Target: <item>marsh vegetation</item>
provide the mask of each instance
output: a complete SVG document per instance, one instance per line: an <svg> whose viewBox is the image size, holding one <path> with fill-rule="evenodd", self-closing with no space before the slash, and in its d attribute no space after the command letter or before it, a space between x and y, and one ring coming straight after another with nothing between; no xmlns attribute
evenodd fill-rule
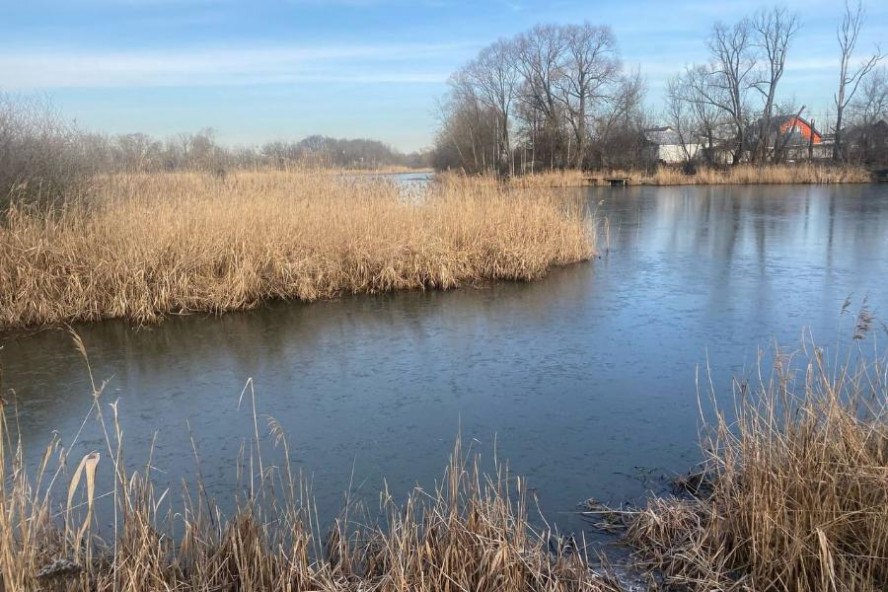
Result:
<svg viewBox="0 0 888 592"><path fill-rule="evenodd" d="M374 293L403 289L448 289L484 280L533 280L542 277L550 267L589 259L594 254L594 231L584 202L550 194L469 182L432 186L419 198L405 197L394 183L373 179L347 179L312 170L288 172L246 172L224 179L196 173L119 175L96 178L88 197L51 210L12 205L0 229L0 328L120 317L146 323L168 314L246 309L268 299L314 300L349 293Z"/></svg>
<svg viewBox="0 0 888 592"><path fill-rule="evenodd" d="M513 177L507 181L510 186L529 189L536 188L564 188L603 185L609 185L609 179L623 179L629 185L675 186L690 185L779 185L802 184L817 185L855 183L868 183L872 181L872 174L863 167L849 166L834 166L827 164L802 163L797 165L774 165L764 166L740 165L733 167L695 169L690 173L675 167L662 167L649 172L632 169L613 169L605 171L555 170ZM489 184L502 183L496 176L488 175L475 177ZM440 179L446 181L454 173L438 173Z"/></svg>
<svg viewBox="0 0 888 592"><path fill-rule="evenodd" d="M888 401L888 376L884 359L838 364L824 350L813 346L802 354L802 367L778 350L773 374L756 382L736 382L734 407L724 409L706 425L702 447L706 461L691 498L654 499L642 510L630 516L627 540L638 550L642 563L662 571L671 586L696 590L882 590L888 583L888 423L885 412Z"/></svg>

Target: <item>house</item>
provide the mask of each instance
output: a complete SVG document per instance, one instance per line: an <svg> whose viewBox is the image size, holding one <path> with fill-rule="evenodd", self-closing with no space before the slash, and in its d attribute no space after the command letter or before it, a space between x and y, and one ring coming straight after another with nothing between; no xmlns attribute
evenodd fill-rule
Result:
<svg viewBox="0 0 888 592"><path fill-rule="evenodd" d="M645 155L648 162L673 164L686 162L694 157L700 148L695 139L686 138L684 143L680 135L670 126L644 129L643 133L645 142Z"/></svg>
<svg viewBox="0 0 888 592"><path fill-rule="evenodd" d="M784 115L774 117L771 122L772 128L777 129L781 142L785 142L787 146L812 145L818 145L822 143L823 139L821 132L815 129L814 124L796 115Z"/></svg>
<svg viewBox="0 0 888 592"><path fill-rule="evenodd" d="M831 153L831 145L828 146L823 134L816 128L813 121L809 121L798 115L778 115L771 118L770 123L770 131L765 145L769 154L778 159L789 160L804 160L812 158L827 158ZM751 152L756 149L764 121L760 118L748 130L745 145L746 150Z"/></svg>

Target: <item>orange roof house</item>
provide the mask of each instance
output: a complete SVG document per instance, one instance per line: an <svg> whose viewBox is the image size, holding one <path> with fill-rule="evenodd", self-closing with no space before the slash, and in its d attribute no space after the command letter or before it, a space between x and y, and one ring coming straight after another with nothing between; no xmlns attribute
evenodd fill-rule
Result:
<svg viewBox="0 0 888 592"><path fill-rule="evenodd" d="M823 139L821 133L813 127L812 123L798 116L791 115L773 117L772 124L778 129L781 136L789 134L796 136L790 143L802 143L806 144L811 143L815 145L821 144Z"/></svg>

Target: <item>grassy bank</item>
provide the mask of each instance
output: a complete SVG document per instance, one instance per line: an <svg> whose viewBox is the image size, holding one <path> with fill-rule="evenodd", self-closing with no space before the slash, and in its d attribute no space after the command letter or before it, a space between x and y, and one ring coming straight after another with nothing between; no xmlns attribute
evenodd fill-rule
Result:
<svg viewBox="0 0 888 592"><path fill-rule="evenodd" d="M797 165L771 165L762 167L747 165L721 169L714 169L701 167L693 174L686 174L678 168L660 167L653 173L635 170L586 171L572 170L558 170L513 177L509 182L512 186L524 188L560 188L607 184L606 179L611 178L628 179L629 185L651 185L664 186L687 185L740 185L763 184L819 184L868 183L872 181L871 173L864 168L851 166L841 167L826 165L801 164ZM488 183L496 183L496 177L486 177Z"/></svg>
<svg viewBox="0 0 888 592"><path fill-rule="evenodd" d="M194 173L113 176L97 180L87 202L68 203L63 211L50 214L22 207L11 207L0 227L0 328L118 317L149 323L165 314L224 311L249 308L266 299L314 300L349 293L370 293L406 289L448 289L479 280L533 280L542 277L551 266L573 263L592 257L594 237L582 203L568 203L550 193L468 182L458 185L435 185L421 202L405 200L393 183L374 179L344 179L317 172L265 172L234 174L223 179Z"/></svg>
<svg viewBox="0 0 888 592"><path fill-rule="evenodd" d="M888 380L885 363L862 363L859 367L829 365L820 350L814 349L801 376L794 375L778 354L778 367L772 379L757 386L737 385L734 420L720 414L711 426L703 451L709 456L703 478L690 480L698 497L691 499L657 499L631 518L628 537L648 567L662 570L671 586L693 590L827 591L840 592L885 590L888 586Z"/></svg>

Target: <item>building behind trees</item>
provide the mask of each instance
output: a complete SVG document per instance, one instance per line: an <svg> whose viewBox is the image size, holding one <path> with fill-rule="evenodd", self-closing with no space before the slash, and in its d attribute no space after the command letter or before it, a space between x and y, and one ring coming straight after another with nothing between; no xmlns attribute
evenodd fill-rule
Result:
<svg viewBox="0 0 888 592"><path fill-rule="evenodd" d="M788 56L803 24L798 14L781 7L765 8L733 23L715 22L704 42L703 61L686 67L667 82L663 110L654 116L645 109L645 85L640 73L625 72L614 33L607 27L587 23L570 25L539 25L511 38L497 40L450 76L448 93L441 100L432 164L438 169L457 169L469 173L525 174L553 169L649 169L660 164L726 166L748 163L763 165L815 160L876 166L887 163L885 129L888 124L888 75L877 67L883 56L878 49L855 69L850 61L864 17L863 5L846 3L842 20L837 25L841 68L833 121L811 121L807 107L787 98L782 86Z"/></svg>

